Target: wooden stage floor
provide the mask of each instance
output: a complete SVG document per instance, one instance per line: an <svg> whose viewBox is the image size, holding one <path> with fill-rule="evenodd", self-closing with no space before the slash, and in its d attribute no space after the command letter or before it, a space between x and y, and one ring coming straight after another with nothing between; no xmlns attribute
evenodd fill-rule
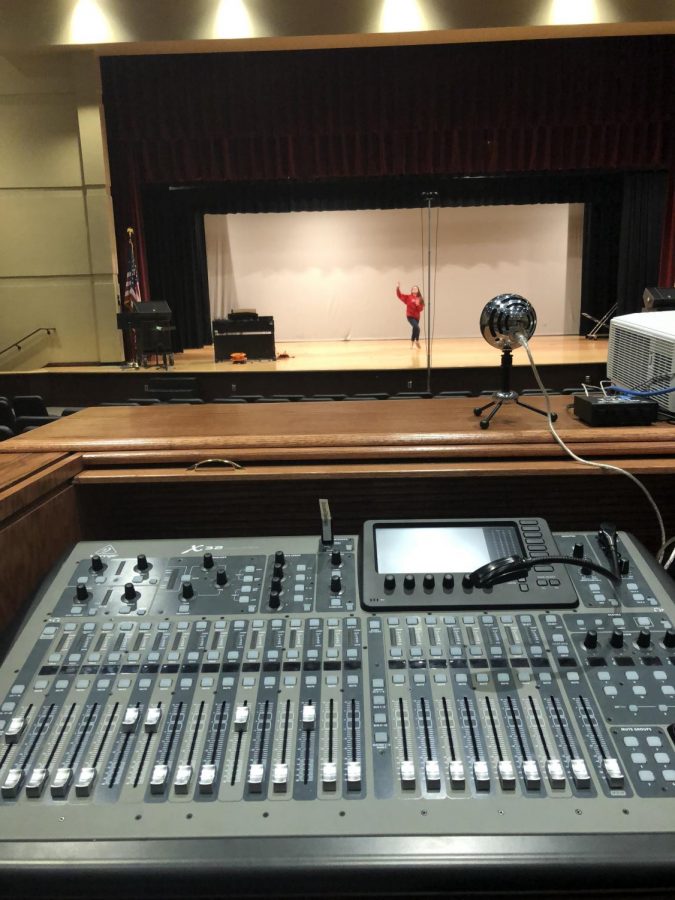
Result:
<svg viewBox="0 0 675 900"><path fill-rule="evenodd" d="M250 360L242 366L228 361L215 363L212 346L190 349L175 355L175 365L169 370L178 376L200 373L253 372L266 373L279 372L423 370L427 369L427 350L424 342L421 349L411 349L409 340L373 340L369 341L278 341L276 347L278 358L274 360ZM576 335L536 336L529 342L537 366L605 364L607 357L607 340L592 341ZM499 351L486 343L482 337L469 338L447 338L434 340L431 350L431 365L433 369L457 369L498 367L500 358ZM136 370L125 370L114 364L94 365L49 365L49 372L87 373L92 374L119 370L134 375ZM513 354L513 366L528 366L527 355L520 349Z"/></svg>

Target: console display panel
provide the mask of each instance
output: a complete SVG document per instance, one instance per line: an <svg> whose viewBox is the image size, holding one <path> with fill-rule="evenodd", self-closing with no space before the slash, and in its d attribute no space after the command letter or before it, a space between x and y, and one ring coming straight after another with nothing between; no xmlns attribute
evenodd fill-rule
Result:
<svg viewBox="0 0 675 900"><path fill-rule="evenodd" d="M381 573L436 572L469 572L495 559L523 553L516 523L468 525L441 524L411 524L376 525L374 531L375 542L376 570Z"/></svg>

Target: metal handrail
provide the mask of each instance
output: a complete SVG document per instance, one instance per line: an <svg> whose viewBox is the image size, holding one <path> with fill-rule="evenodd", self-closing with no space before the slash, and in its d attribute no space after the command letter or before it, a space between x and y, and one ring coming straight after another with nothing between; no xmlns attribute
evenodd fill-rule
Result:
<svg viewBox="0 0 675 900"><path fill-rule="evenodd" d="M40 332L45 331L48 335L57 330L53 327L42 327L34 330L28 334L4 348L5 349L0 350L0 355L14 348L20 351L22 348L21 346L27 339Z"/></svg>

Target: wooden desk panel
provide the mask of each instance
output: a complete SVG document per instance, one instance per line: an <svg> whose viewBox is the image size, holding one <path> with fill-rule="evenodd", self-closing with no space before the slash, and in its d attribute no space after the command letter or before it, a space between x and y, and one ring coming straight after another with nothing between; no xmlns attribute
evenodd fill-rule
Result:
<svg viewBox="0 0 675 900"><path fill-rule="evenodd" d="M394 447L411 453L426 449L455 448L455 454L473 455L479 447L483 457L556 457L563 454L548 430L546 419L512 404L502 409L488 431L482 431L473 411L477 398L452 398L448 399L296 404L198 405L134 407L93 407L16 438L12 443L26 452L65 451L104 452L153 451L201 451L209 455L216 451L232 456L232 449L254 453L293 449L331 454L338 460L343 452L366 449L389 453ZM615 456L642 456L653 446L659 455L675 455L675 429L669 422L634 428L591 428L575 419L567 408L569 397L552 397L553 408L560 416L556 427L564 441L586 452Z"/></svg>

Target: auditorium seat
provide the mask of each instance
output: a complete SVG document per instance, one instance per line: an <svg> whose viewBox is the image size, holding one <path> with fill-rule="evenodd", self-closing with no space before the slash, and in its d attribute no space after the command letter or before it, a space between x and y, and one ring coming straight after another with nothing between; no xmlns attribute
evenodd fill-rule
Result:
<svg viewBox="0 0 675 900"><path fill-rule="evenodd" d="M0 425L11 429L13 433L18 433L16 430L16 416L11 406L8 401L0 401Z"/></svg>
<svg viewBox="0 0 675 900"><path fill-rule="evenodd" d="M168 400L169 404L192 404L190 405L199 404L204 404L205 400L198 398L177 398L175 397Z"/></svg>
<svg viewBox="0 0 675 900"><path fill-rule="evenodd" d="M11 438L15 436L12 429L5 425L0 425L0 442Z"/></svg>
<svg viewBox="0 0 675 900"><path fill-rule="evenodd" d="M77 412L81 411L87 407L67 407L62 409L61 413L61 417L71 415Z"/></svg>
<svg viewBox="0 0 675 900"><path fill-rule="evenodd" d="M389 393L383 392L375 392L371 393L365 392L367 393L357 393L351 396L357 399L362 398L366 399L383 400L389 399L390 396Z"/></svg>
<svg viewBox="0 0 675 900"><path fill-rule="evenodd" d="M103 407L113 407L134 406L138 406L139 404L135 402L123 401L104 401L96 405Z"/></svg>
<svg viewBox="0 0 675 900"><path fill-rule="evenodd" d="M265 397L263 396L253 402L260 403L288 403L290 402L287 398L273 397Z"/></svg>
<svg viewBox="0 0 675 900"><path fill-rule="evenodd" d="M132 397L127 399L129 403L134 403L140 405L157 405L161 403L160 399L156 398L136 398Z"/></svg>
<svg viewBox="0 0 675 900"><path fill-rule="evenodd" d="M247 402L255 402L259 400L263 399L263 395L257 394L253 394L249 395L236 395Z"/></svg>
<svg viewBox="0 0 675 900"><path fill-rule="evenodd" d="M332 397L325 397L313 396L311 397L304 397L298 402L335 402L335 399Z"/></svg>
<svg viewBox="0 0 675 900"><path fill-rule="evenodd" d="M469 397L473 396L471 391L467 390L457 390L455 391L444 391L440 392L435 395L437 397Z"/></svg>
<svg viewBox="0 0 675 900"><path fill-rule="evenodd" d="M325 400L344 401L347 397L347 395L342 393L332 393L330 394L317 394L313 395L314 399Z"/></svg>
<svg viewBox="0 0 675 900"><path fill-rule="evenodd" d="M209 402L220 404L244 404L247 402L245 398L241 397L229 397L225 398L215 398Z"/></svg>
<svg viewBox="0 0 675 900"><path fill-rule="evenodd" d="M24 416L45 416L49 415L46 405L43 399L40 395L15 395L11 404L17 417Z"/></svg>
<svg viewBox="0 0 675 900"><path fill-rule="evenodd" d="M48 415L46 416L20 416L16 418L15 428L18 433L22 433L28 430L45 425L58 420L61 417Z"/></svg>
<svg viewBox="0 0 675 900"><path fill-rule="evenodd" d="M287 400L293 402L297 402L303 399L305 395L301 394L274 394L270 396L273 399L282 399Z"/></svg>

